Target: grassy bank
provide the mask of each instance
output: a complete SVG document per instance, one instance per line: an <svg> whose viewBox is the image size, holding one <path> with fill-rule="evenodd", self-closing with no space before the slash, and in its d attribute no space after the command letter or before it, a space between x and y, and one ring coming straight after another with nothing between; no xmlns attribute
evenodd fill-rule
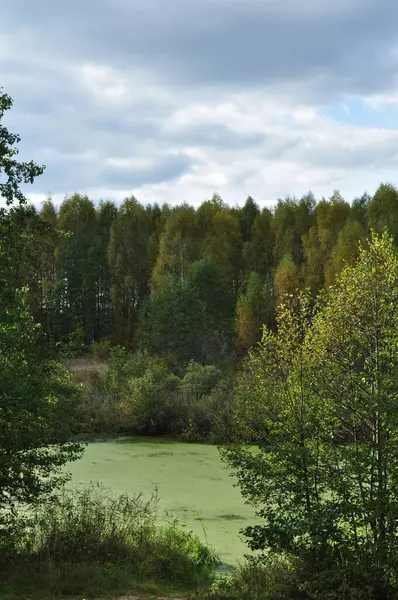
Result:
<svg viewBox="0 0 398 600"><path fill-rule="evenodd" d="M218 560L214 552L194 535L179 528L175 521L160 525L156 515L156 497L144 502L140 495L132 497L123 494L117 498L108 495L103 488L93 486L79 491L68 491L42 506L27 518L16 520L12 529L12 534L2 541L0 564L0 599L5 600L28 599L39 600L73 597L87 598L132 593L167 593L174 591L194 594L207 587L212 580L213 572Z"/></svg>

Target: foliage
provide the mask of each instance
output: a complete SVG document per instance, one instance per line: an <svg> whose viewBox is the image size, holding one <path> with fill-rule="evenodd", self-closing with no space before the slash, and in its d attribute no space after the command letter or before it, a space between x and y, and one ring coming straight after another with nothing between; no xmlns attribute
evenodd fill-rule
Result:
<svg viewBox="0 0 398 600"><path fill-rule="evenodd" d="M191 360L186 369L185 374L181 382L181 389L184 393L191 394L197 397L211 392L212 390L220 380L222 372L213 365L201 365Z"/></svg>
<svg viewBox="0 0 398 600"><path fill-rule="evenodd" d="M275 233L273 225L274 214L268 208L264 208L261 213L256 216L253 223L250 234L250 238L246 242L244 248L243 255L246 272L256 271L263 277L270 277L274 266L273 255L273 251L275 243Z"/></svg>
<svg viewBox="0 0 398 600"><path fill-rule="evenodd" d="M177 393L180 379L168 370L166 365L160 361L154 361L142 376L133 378L128 383L127 397L122 404L122 408L133 432L155 435L167 432L171 427L176 417L171 397Z"/></svg>
<svg viewBox="0 0 398 600"><path fill-rule="evenodd" d="M44 166L39 166L32 161L28 162L20 162L15 158L19 152L17 145L21 140L19 135L10 132L2 122L5 112L11 109L13 104L13 99L0 88L0 172L4 173L5 182L0 183L0 197L4 198L8 207L16 202L23 205L26 201L24 195L20 188L20 184L33 183L34 179L42 174L45 168Z"/></svg>
<svg viewBox="0 0 398 600"><path fill-rule="evenodd" d="M292 260L295 264L299 264L302 260L302 237L309 229L313 223L314 217L315 199L310 192L299 200L292 198L279 199L275 208L274 217L275 244L274 247L274 259L276 264L280 263L285 256L290 256Z"/></svg>
<svg viewBox="0 0 398 600"><path fill-rule="evenodd" d="M2 536L9 536L13 523L10 516L18 503L34 503L53 490L56 485L66 477L60 470L67 461L77 459L82 449L69 441L74 424L73 413L77 403L78 390L62 367L49 359L47 346L40 330L26 308L26 293L20 289L20 273L30 266L33 271L34 261L29 262L29 257L35 257L34 237L30 235L30 225L39 223L36 216L24 206L26 201L19 187L20 182L31 182L44 169L32 163L18 163L13 157L18 153L13 145L19 141L19 136L10 133L0 124L0 172L5 173L6 183L1 184L0 192L9 208L0 208L0 345L0 531ZM12 104L12 99L0 92L0 121Z"/></svg>
<svg viewBox="0 0 398 600"><path fill-rule="evenodd" d="M222 363L230 355L233 335L234 297L222 277L222 273L215 263L208 258L191 264L187 277L187 285L194 297L198 299L202 307L202 320L200 320L200 313L197 314L197 326L199 330L199 336L198 343L200 350L198 354L200 362L207 363ZM196 355L192 355L193 360Z"/></svg>
<svg viewBox="0 0 398 600"><path fill-rule="evenodd" d="M220 361L228 354L232 342L233 326L233 298L218 269L209 259L192 263L184 279L171 275L160 284L153 288L150 297L143 308L141 316L141 332L140 339L141 347L148 349L151 353L162 355L173 361L176 367L185 367L191 359L204 363Z"/></svg>
<svg viewBox="0 0 398 600"><path fill-rule="evenodd" d="M35 260L30 256L24 268L18 270L19 284L28 285L27 300L30 311L55 343L65 342L78 323L83 327L85 346L105 338L113 344L125 344L134 349L142 345L148 350L174 356L181 372L191 358L203 362L216 363L218 355L224 363L236 361L235 347L239 354L258 340L253 327L252 311L246 308L242 297L253 271L265 282L270 299L265 322L274 323L276 305L285 293L293 293L296 288L309 288L313 298L323 289L330 286L346 264L352 265L357 258L359 243L368 238L370 226L378 233L387 228L397 242L398 205L393 184L381 184L373 197L365 194L348 204L337 190L330 197L317 202L311 192L300 198L279 199L275 207L260 209L250 196L242 207L230 207L216 194L196 209L186 204L174 207L153 205L142 206L135 197L126 198L120 207L111 202L102 202L97 206L86 196L76 193L66 199L57 210L49 197L39 214L31 207L22 227ZM217 309L216 329L203 323L195 330L187 303L200 311L199 304L206 301L199 286L189 290L201 298L192 298L188 291L190 273L197 270L214 300L223 308L221 297L225 300L224 310ZM151 306L156 319L156 305L160 316L151 332ZM174 294L179 300L175 308L176 319L168 298ZM233 317L238 311L240 325L234 328ZM233 340L235 328L238 340Z"/></svg>
<svg viewBox="0 0 398 600"><path fill-rule="evenodd" d="M170 214L162 231L159 238L159 250L152 274L152 283L154 287L160 284L171 275L183 281L185 279L190 263L198 260L199 256L198 240L196 234L196 223L195 212L193 208L183 204L181 207L176 207Z"/></svg>
<svg viewBox="0 0 398 600"><path fill-rule="evenodd" d="M366 207L369 227L380 234L386 229L393 237L396 244L398 241L398 215L397 211L398 199L398 190L392 183L382 183L376 191L371 201L367 203Z"/></svg>
<svg viewBox="0 0 398 600"><path fill-rule="evenodd" d="M80 452L79 447L69 441L73 424L72 415L77 406L79 398L79 389L71 381L65 369L53 361L48 360L43 352L43 340L31 317L22 309L12 311L8 308L7 315L12 321L12 325L0 323L0 479L0 509L6 506L12 506L16 502L34 502L44 493L51 491L58 477L51 477L52 471L56 473L63 464L78 457Z"/></svg>
<svg viewBox="0 0 398 600"><path fill-rule="evenodd" d="M379 598L372 579L372 574L366 573L360 565L352 565L351 569L335 567L330 570L316 570L291 557L281 556L250 556L230 573L216 578L208 591L202 596L203 600L375 600ZM383 596L383 600L388 597Z"/></svg>
<svg viewBox="0 0 398 600"><path fill-rule="evenodd" d="M151 356L144 352L130 353L119 346L111 349L107 367L102 371L92 374L85 388L82 402L79 409L80 419L80 430L97 433L119 433L124 432L151 435L173 434L179 436L186 441L196 441L212 438L220 440L225 439L231 417L232 405L232 383L226 379L223 380L221 371L213 365L203 365L190 361L182 377L175 376L163 358Z"/></svg>
<svg viewBox="0 0 398 600"><path fill-rule="evenodd" d="M357 264L344 270L332 288L319 300L317 312L312 315L310 298L305 293L278 308L277 334L265 329L259 349L251 354L241 381L235 416L238 440L256 442L257 451L242 445L224 447L223 456L236 472L243 495L256 507L257 513L264 521L263 525L247 528L245 532L251 548L291 554L325 572L335 568L347 574L356 571L372 574L374 597L384 598L396 588L396 557L397 453L395 441L398 431L397 397L398 259L393 240L385 234L381 237L373 236L369 248L361 248Z"/></svg>
<svg viewBox="0 0 398 600"><path fill-rule="evenodd" d="M301 283L300 272L298 266L295 264L290 255L286 255L280 263L275 273L274 282L275 298L276 306L283 301L286 295L295 295L298 289L302 288Z"/></svg>
<svg viewBox="0 0 398 600"><path fill-rule="evenodd" d="M108 254L112 285L111 287L112 299L115 317L116 337L119 341L126 341L134 338L140 307L148 291L149 272L148 247L150 232L150 219L148 214L142 206L133 197L125 200L111 226Z"/></svg>
<svg viewBox="0 0 398 600"><path fill-rule="evenodd" d="M85 347L84 340L84 331L82 325L79 323L77 323L72 331L68 335L65 343L59 342L60 351L61 355L66 358L72 358L80 356L84 351Z"/></svg>
<svg viewBox="0 0 398 600"><path fill-rule="evenodd" d="M126 591L139 581L168 584L176 589L183 587L192 590L209 582L218 559L215 553L190 532L182 530L176 521L162 524L157 517L157 499L155 495L146 502L140 495L131 497L124 495L115 498L102 488L92 486L85 489L70 491L65 490L55 499L40 506L30 517L29 527L20 529L20 536L15 543L6 565L0 557L0 567L7 566L2 575L0 589L14 586L17 590L28 584L26 575L30 577L30 589L35 582L43 595L50 592L61 594L87 594L88 590L104 586L108 592L114 592L112 585L121 586L115 579L118 575ZM17 572L17 579L13 581L13 573ZM66 575L73 576L68 583ZM21 572L25 567L27 574Z"/></svg>
<svg viewBox="0 0 398 600"><path fill-rule="evenodd" d="M340 274L347 265L353 266L357 260L360 246L366 244L366 233L362 224L359 221L348 219L343 227L339 232L337 242L332 251L329 262L326 263L324 269L326 286L333 285L337 275Z"/></svg>
<svg viewBox="0 0 398 600"><path fill-rule="evenodd" d="M100 360L108 360L111 350L110 340L103 339L103 340L96 342L92 341L89 348L91 356L95 359Z"/></svg>
<svg viewBox="0 0 398 600"><path fill-rule="evenodd" d="M141 346L148 349L151 353L171 357L179 364L185 365L192 358L200 359L200 347L199 343L200 331L200 324L203 320L204 307L201 301L194 293L191 287L187 285L186 281L170 276L153 290L149 299L142 311L141 318L141 333L140 338Z"/></svg>
<svg viewBox="0 0 398 600"><path fill-rule="evenodd" d="M61 305L69 306L71 310L62 315L61 327L64 334L74 329L77 323L82 327L85 342L95 337L95 329L94 316L96 312L96 300L95 296L96 282L96 264L97 257L94 249L97 235L96 226L96 213L93 202L86 196L75 194L63 202L59 210L58 225L61 231L65 233L61 238L56 250L56 264L59 280L57 291Z"/></svg>
<svg viewBox="0 0 398 600"><path fill-rule="evenodd" d="M283 600L304 599L305 597L299 593L299 578L291 563L285 558L264 559L264 557L250 557L236 567L231 573L217 577L208 592L204 595L203 600Z"/></svg>
<svg viewBox="0 0 398 600"><path fill-rule="evenodd" d="M270 285L269 280L263 281L257 272L253 272L249 274L246 290L242 290L238 298L236 310L235 326L239 344L245 349L249 348L259 341L261 329L264 324L269 326L272 324L273 302L273 292Z"/></svg>

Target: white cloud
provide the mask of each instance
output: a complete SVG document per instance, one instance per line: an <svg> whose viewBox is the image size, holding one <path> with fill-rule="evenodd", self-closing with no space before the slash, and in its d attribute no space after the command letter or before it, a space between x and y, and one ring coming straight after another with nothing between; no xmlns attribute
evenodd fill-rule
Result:
<svg viewBox="0 0 398 600"><path fill-rule="evenodd" d="M398 129L372 126L372 111L398 110L398 97L396 28L394 18L398 16L398 4L380 0L376 7L372 0L180 0L167 4L160 0L71 0L68 6L41 0L38 12L29 0L13 0L3 12L0 27L0 67L3 85L16 101L7 121L9 128L22 134L21 157L47 164L46 172L31 189L30 197L37 204L50 190L57 201L76 191L89 194L93 199L112 198L119 200L133 193L140 200L176 203L185 201L196 204L218 191L229 204L242 203L249 194L261 203L274 203L278 196L303 194L311 188L317 197L330 195L336 187L349 199L367 190L372 193L381 181L393 178L396 171ZM355 108L352 99L367 105L369 122L354 126ZM346 116L344 123L322 115L322 109L339 104Z"/></svg>

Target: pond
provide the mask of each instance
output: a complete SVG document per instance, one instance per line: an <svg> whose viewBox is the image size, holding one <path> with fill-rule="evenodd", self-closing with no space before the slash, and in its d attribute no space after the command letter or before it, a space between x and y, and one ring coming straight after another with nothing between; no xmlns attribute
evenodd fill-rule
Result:
<svg viewBox="0 0 398 600"><path fill-rule="evenodd" d="M117 494L125 492L132 494L141 493L147 500L157 487L158 492L160 516L179 519L187 528L206 540L219 554L225 569L249 552L239 533L241 528L259 521L253 516L253 509L245 504L238 488L233 487L234 481L221 459L216 446L197 444L188 444L164 440L143 440L141 438L91 443L87 445L85 453L82 459L68 466L74 486L91 482L100 482Z"/></svg>

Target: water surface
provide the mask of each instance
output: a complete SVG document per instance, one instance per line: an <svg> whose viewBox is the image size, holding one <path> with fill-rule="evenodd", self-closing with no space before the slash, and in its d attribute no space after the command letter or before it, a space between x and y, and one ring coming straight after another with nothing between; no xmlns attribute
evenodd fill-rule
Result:
<svg viewBox="0 0 398 600"><path fill-rule="evenodd" d="M86 484L91 481L100 482L117 494L125 492L130 494L141 493L147 500L157 487L159 499L159 509L162 516L176 517L185 524L188 529L198 534L202 539L206 538L219 554L225 566L233 564L248 551L239 533L240 528L258 522L253 516L253 509L245 504L238 488L233 487L234 480L221 460L217 447L209 445L191 444L159 440L124 440L91 443L87 446L83 458L69 466L75 485Z"/></svg>

